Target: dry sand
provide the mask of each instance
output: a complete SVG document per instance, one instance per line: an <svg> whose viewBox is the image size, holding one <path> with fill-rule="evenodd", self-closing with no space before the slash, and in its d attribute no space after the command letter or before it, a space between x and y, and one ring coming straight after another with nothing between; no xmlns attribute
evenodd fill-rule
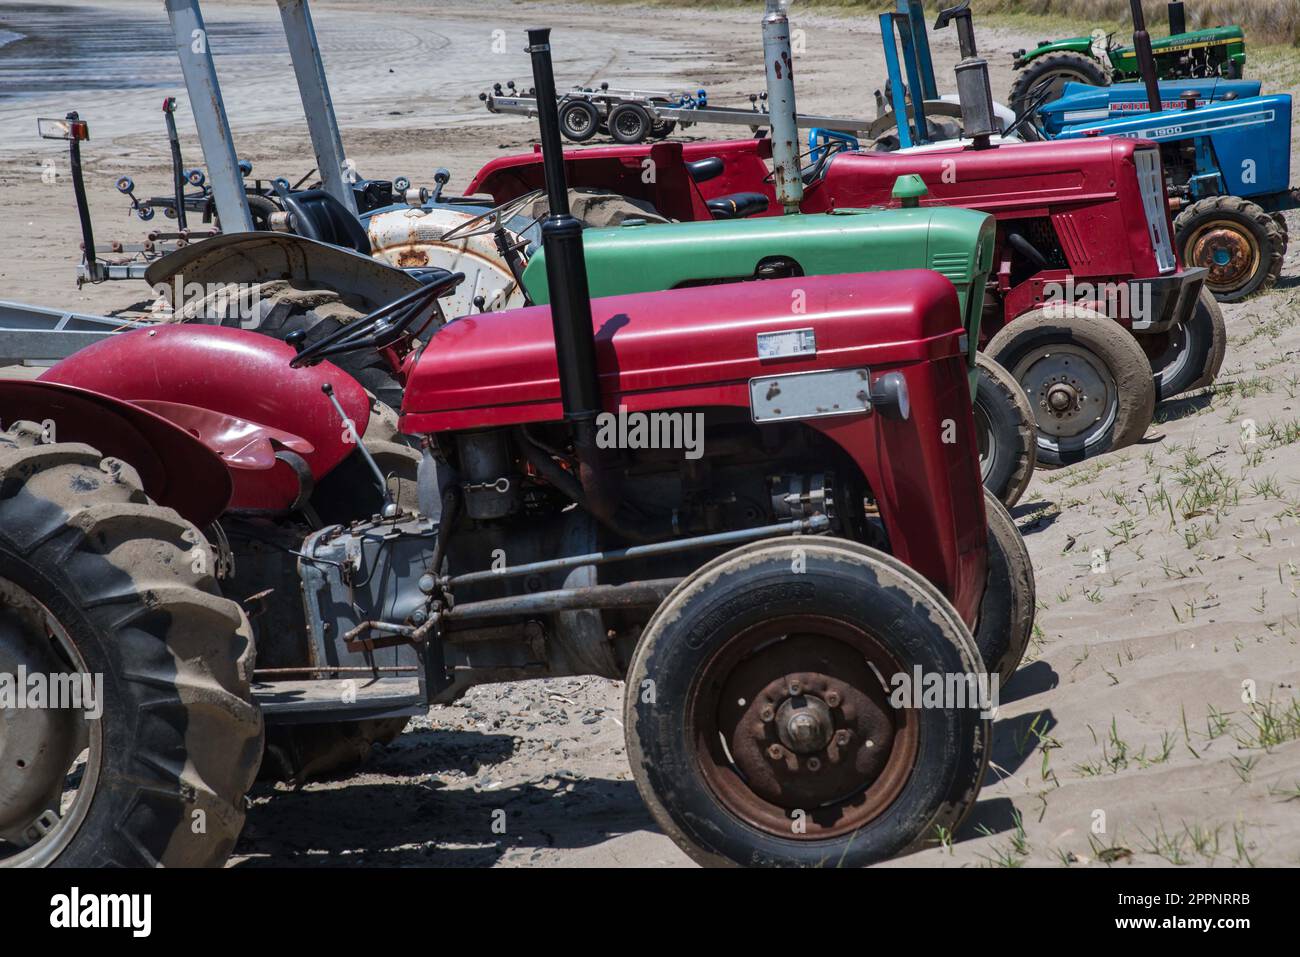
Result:
<svg viewBox="0 0 1300 957"><path fill-rule="evenodd" d="M1285 277L1278 290L1225 310L1230 336L1228 359L1216 389L1163 406L1144 443L1103 459L1037 477L1016 515L1036 565L1040 603L1037 633L1028 661L1003 691L992 768L974 814L953 843L888 866L1100 866L1300 864L1300 599L1300 371L1300 282ZM689 862L652 824L637 795L623 753L619 683L580 678L478 688L455 706L435 708L353 778L257 792L235 864L683 865ZM536 23L554 25L561 81L708 87L714 102L739 102L761 82L757 19L753 13L483 2L365 4L364 28L352 20L362 3L318 0L313 4L347 148L363 173L428 181L438 165L452 170L454 190L491 156L528 147L531 123L486 115L476 94L492 82L527 77L521 30ZM93 126L87 156L101 239L135 239L143 232L111 185L129 172L146 193L166 191L166 149L157 108L162 95L183 93L155 0L124 0L111 5L75 4L93 28L82 39L108 50L96 64L65 55L74 41L52 39L41 63L15 66L0 52L0 224L7 242L0 264L0 297L107 314L141 302L144 287L121 283L75 290L75 216L67 183L41 184L42 161L63 154L34 138L34 117L79 108ZM215 47L240 151L262 174L300 176L312 165L286 61L267 4L208 3ZM807 15L795 8L796 25L807 32L799 89L802 110L868 115L883 68L873 19ZM1009 51L1038 37L984 26L979 35L998 92L1010 85ZM949 30L934 40L940 77L955 63L955 38ZM138 50L112 52L115 21L135 31ZM506 30L507 53L492 55L492 30ZM1287 257L1284 277L1300 276L1298 250ZM0 3L0 25L19 5ZM491 826L504 810L505 834Z"/></svg>

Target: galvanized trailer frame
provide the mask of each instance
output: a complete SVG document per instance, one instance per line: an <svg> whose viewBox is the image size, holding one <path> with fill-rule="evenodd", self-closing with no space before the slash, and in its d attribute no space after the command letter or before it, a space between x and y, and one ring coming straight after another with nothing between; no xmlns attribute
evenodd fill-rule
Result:
<svg viewBox="0 0 1300 957"><path fill-rule="evenodd" d="M694 124L745 125L755 131L770 126L769 115L765 108L760 109L757 98L750 108L706 106L702 107L674 106L655 99L676 95L649 91L608 89L594 90L579 88L559 96L559 105L576 99L585 100L594 106L604 122L615 107L628 103L640 106L656 124L675 123L684 128ZM526 95L500 95L494 93L480 95L490 113L537 117L536 97ZM818 128L851 133L870 130L875 120L800 114L796 118L798 127L807 129Z"/></svg>
<svg viewBox="0 0 1300 957"><path fill-rule="evenodd" d="M68 357L80 349L120 332L153 326L153 322L131 320L72 312L0 300L0 365L34 363L55 361Z"/></svg>

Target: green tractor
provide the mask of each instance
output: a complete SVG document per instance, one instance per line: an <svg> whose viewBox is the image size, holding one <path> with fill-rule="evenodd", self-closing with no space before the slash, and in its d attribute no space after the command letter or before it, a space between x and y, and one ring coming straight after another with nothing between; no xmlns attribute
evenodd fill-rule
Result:
<svg viewBox="0 0 1300 957"><path fill-rule="evenodd" d="M1033 97L1043 96L1043 103L1057 98L1066 82L1079 82L1099 86L1142 79L1135 47L1112 44L1112 35L1095 29L1090 36L1041 41L1035 49L1015 51L1013 66L1018 71L1010 92L1008 105L1019 116ZM1245 38L1242 28L1234 25L1187 31L1184 2L1171 2L1168 6L1170 31L1168 36L1151 40L1158 79L1242 78L1245 61Z"/></svg>
<svg viewBox="0 0 1300 957"><path fill-rule="evenodd" d="M970 209L917 205L927 190L919 175L900 176L893 193L904 209L837 209L830 213L666 224L631 218L618 227L584 230L583 241L592 296L598 297L763 279L924 268L940 272L955 286L967 332L969 380L979 441L981 471L986 488L1009 508L1021 497L1036 465L1036 435L1031 408L1012 377L993 360L978 351L985 286L994 261L995 223L993 216ZM528 260L521 281L531 302L549 303L545 253L540 251ZM834 349L834 343L816 343L817 349ZM799 302L791 301L792 313L798 314Z"/></svg>

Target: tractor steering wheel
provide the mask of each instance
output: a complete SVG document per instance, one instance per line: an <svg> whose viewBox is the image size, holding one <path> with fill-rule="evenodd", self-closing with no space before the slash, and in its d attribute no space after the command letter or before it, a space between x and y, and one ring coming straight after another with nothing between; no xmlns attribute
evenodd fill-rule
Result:
<svg viewBox="0 0 1300 957"><path fill-rule="evenodd" d="M546 192L541 189L536 189L497 206L454 227L443 235L439 241L446 242L457 238L466 239L476 236L495 233L507 221L520 211Z"/></svg>
<svg viewBox="0 0 1300 957"><path fill-rule="evenodd" d="M285 339L299 351L290 362L292 369L315 365L329 357L359 350L380 350L392 345L431 307L436 308L436 300L452 291L466 278L464 273L456 272L419 288L367 315L351 322L317 342L303 347L305 332L299 331L291 334Z"/></svg>
<svg viewBox="0 0 1300 957"><path fill-rule="evenodd" d="M1002 133L1004 139L1010 136L1036 116L1038 110L1046 102L1053 92L1050 80L1045 80L1036 87L1031 92L1029 101L1022 112ZM1030 122L1028 128L1034 130L1035 138L1040 140L1042 136Z"/></svg>

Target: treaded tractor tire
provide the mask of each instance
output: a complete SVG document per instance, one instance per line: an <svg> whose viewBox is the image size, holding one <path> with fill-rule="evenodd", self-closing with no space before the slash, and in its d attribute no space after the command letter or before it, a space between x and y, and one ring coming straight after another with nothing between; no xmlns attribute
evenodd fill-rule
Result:
<svg viewBox="0 0 1300 957"><path fill-rule="evenodd" d="M1235 302L1273 286L1280 276L1288 236L1275 217L1253 202L1234 196L1221 196L1198 201L1182 211L1174 221L1175 239L1181 261L1188 267L1204 266L1210 270L1205 286L1219 302ZM1228 257L1228 263L1218 262L1218 255ZM1227 237L1228 242L1215 237Z"/></svg>
<svg viewBox="0 0 1300 957"><path fill-rule="evenodd" d="M1033 567L1026 545L1010 514L987 489L985 503L989 529L988 577L974 638L990 674L997 674L1002 687L1008 682L1018 667L1031 640L1036 611L1036 589Z"/></svg>
<svg viewBox="0 0 1300 957"><path fill-rule="evenodd" d="M250 692L255 653L249 625L238 604L223 597L210 570L217 566L211 548L199 531L174 511L149 501L132 466L102 456L87 444L43 443L40 425L19 422L0 435L0 575L40 602L64 630L90 674L103 676L102 717L88 723L92 760L98 745L97 774L87 764L82 786L94 788L82 818L72 812L45 837L8 862L61 866L220 866L230 855L245 819L244 797L255 777L262 752L263 724Z"/></svg>
<svg viewBox="0 0 1300 957"><path fill-rule="evenodd" d="M781 804L768 810L768 826L755 825L737 813L734 796L725 804L709 765L723 751L691 715L697 701L717 696L720 710L732 704L726 689L708 681L710 669L757 628L785 627L783 619L828 623L870 635L908 675L915 664L929 674L984 675L983 664L969 631L937 589L912 569L880 551L847 540L800 536L742 546L708 563L685 580L658 608L639 640L627 677L624 713L628 758L639 790L657 824L695 861L704 865L847 867L866 865L931 844L959 828L974 803L988 760L990 725L977 708L907 708L901 720L917 722L916 744L900 775L887 779L886 772L833 806L808 804L808 829L796 838ZM891 735L878 749L852 731L844 745L854 756L839 755L847 768L862 769L863 754L879 755L879 762L892 762L896 738ZM824 656L803 657L807 668L834 670L831 650ZM784 638L758 646L743 667L785 642ZM874 800L876 805L860 822L843 820ZM734 771L724 780L737 782L741 794L755 790ZM877 688L892 686L891 676L876 674ZM733 702L740 708L760 703L757 697ZM883 783L888 791L873 799L871 791ZM798 642L803 636L793 627L787 638ZM815 774L837 774L838 763Z"/></svg>
<svg viewBox="0 0 1300 957"><path fill-rule="evenodd" d="M1032 99L1034 90L1040 83L1058 76L1096 86L1110 86L1110 78L1103 66L1090 56L1071 52L1059 52L1039 57L1017 74L1009 93L1008 105L1018 118ZM1058 93L1044 103L1060 97Z"/></svg>
<svg viewBox="0 0 1300 957"><path fill-rule="evenodd" d="M651 135L653 123L649 113L640 105L633 103L623 103L613 108L608 115L607 124L611 137L618 143L627 145L636 144L644 141Z"/></svg>
<svg viewBox="0 0 1300 957"><path fill-rule="evenodd" d="M560 106L559 117L561 131L568 140L577 143L584 142L592 138L600 130L601 122L598 110L593 104L585 100L571 100Z"/></svg>
<svg viewBox="0 0 1300 957"><path fill-rule="evenodd" d="M1033 309L999 329L985 349L1012 374L1028 398L1038 426L1037 459L1039 467L1056 468L1130 446L1142 439L1153 418L1156 392L1150 361L1131 333L1116 322L1094 312L1060 307L1053 309ZM1091 406L1066 414L1078 417L1080 431L1068 436L1051 432L1045 427L1049 386L1037 363L1054 358L1058 365L1063 354L1071 361L1082 360L1082 368L1103 377L1110 400L1099 420L1087 421ZM1084 403L1095 400L1084 376L1085 387L1079 391Z"/></svg>
<svg viewBox="0 0 1300 957"><path fill-rule="evenodd" d="M1157 339L1163 348L1161 355L1152 357L1152 368L1155 376L1158 402L1214 384L1222 365L1226 351L1226 328L1220 306L1211 293L1203 287L1193 314L1186 322L1175 340L1173 332L1148 338ZM1181 341L1182 347L1178 354L1170 355L1169 351L1175 341Z"/></svg>
<svg viewBox="0 0 1300 957"><path fill-rule="evenodd" d="M1030 482L1037 460L1036 426L1031 407L1015 379L995 360L981 352L976 357L978 377L974 400L976 425L981 434L981 468L984 486L1008 508L1017 503Z"/></svg>

